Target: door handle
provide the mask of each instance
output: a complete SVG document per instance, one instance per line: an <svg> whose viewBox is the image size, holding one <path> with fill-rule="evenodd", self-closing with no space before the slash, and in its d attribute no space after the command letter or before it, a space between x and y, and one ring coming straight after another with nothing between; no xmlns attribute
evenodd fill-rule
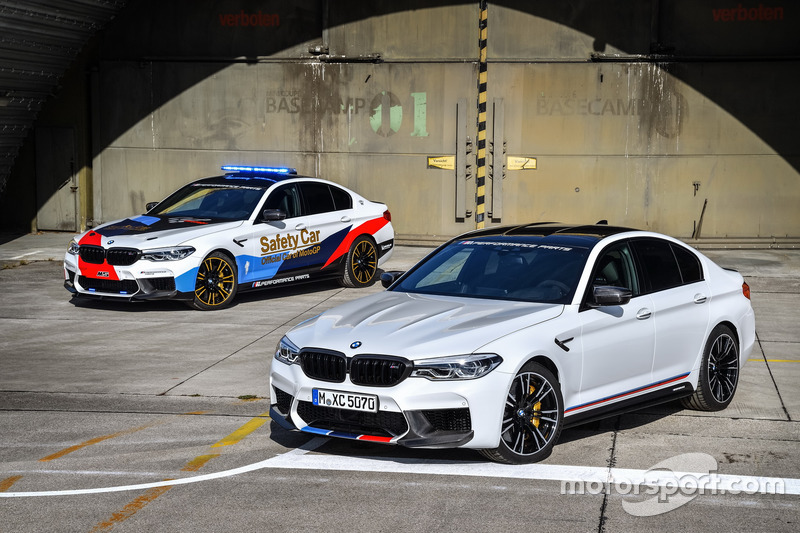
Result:
<svg viewBox="0 0 800 533"><path fill-rule="evenodd" d="M351 218L350 217L345 215L346 216L342 216L340 220L343 223L347 223L351 222Z"/></svg>
<svg viewBox="0 0 800 533"><path fill-rule="evenodd" d="M295 226L295 230L300 231L306 229L306 225L302 223L300 223Z"/></svg>
<svg viewBox="0 0 800 533"><path fill-rule="evenodd" d="M639 320L644 320L649 318L652 316L652 312L648 309L646 308L642 308L637 312L636 317Z"/></svg>
<svg viewBox="0 0 800 533"><path fill-rule="evenodd" d="M699 304L703 303L707 301L707 296L701 293L697 293L694 297L694 303Z"/></svg>

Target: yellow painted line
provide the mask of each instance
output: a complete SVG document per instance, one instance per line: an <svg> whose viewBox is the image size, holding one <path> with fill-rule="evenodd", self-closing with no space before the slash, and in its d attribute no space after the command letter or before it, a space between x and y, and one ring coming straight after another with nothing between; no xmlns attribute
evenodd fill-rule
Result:
<svg viewBox="0 0 800 533"><path fill-rule="evenodd" d="M757 362L763 362L786 363L800 363L800 360L784 359L766 359L766 360L759 358L751 358L753 359L748 359L748 361Z"/></svg>
<svg viewBox="0 0 800 533"><path fill-rule="evenodd" d="M16 476L12 476L6 479L0 480L0 492L5 492L18 481L23 478L20 474Z"/></svg>
<svg viewBox="0 0 800 533"><path fill-rule="evenodd" d="M141 496L131 501L120 511L112 513L111 518L96 525L92 532L106 531L111 529L114 525L126 520L173 487L173 485L151 488ZM237 443L269 420L269 413L264 413L246 423L238 429L211 447L218 447ZM187 462L181 470L185 472L196 472L213 459L221 454L207 454L198 456Z"/></svg>
<svg viewBox="0 0 800 533"><path fill-rule="evenodd" d="M239 442L264 424L269 420L269 414L267 412L249 421L238 429L211 446L213 448L231 445Z"/></svg>
<svg viewBox="0 0 800 533"><path fill-rule="evenodd" d="M196 457L187 463L180 471L192 472L196 471L203 467L207 462L214 458L219 456L221 454L209 454L207 455L203 455Z"/></svg>
<svg viewBox="0 0 800 533"><path fill-rule="evenodd" d="M113 513L111 518L96 525L91 532L105 531L110 530L114 525L122 522L133 516L138 511L167 491L173 486L164 486L150 489L143 494L126 505L121 511Z"/></svg>
<svg viewBox="0 0 800 533"><path fill-rule="evenodd" d="M54 460L81 449L104 441L152 427L154 425L152 424L133 428L104 436L97 437L69 447L38 460L42 462L46 462Z"/></svg>
<svg viewBox="0 0 800 533"><path fill-rule="evenodd" d="M153 423L125 430L115 433L103 436L97 437L69 447L43 458L38 460L42 462L46 462L54 460L81 449L110 439L125 435L130 434L162 424L167 420L161 420ZM190 415L198 415L207 413L207 411L186 412L183 416Z"/></svg>

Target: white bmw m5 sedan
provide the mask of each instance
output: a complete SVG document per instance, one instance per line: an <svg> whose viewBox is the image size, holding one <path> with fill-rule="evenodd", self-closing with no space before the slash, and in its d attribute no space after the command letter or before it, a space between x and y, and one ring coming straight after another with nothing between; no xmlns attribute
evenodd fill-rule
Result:
<svg viewBox="0 0 800 533"><path fill-rule="evenodd" d="M688 409L724 410L736 392L740 370L755 344L755 323L748 286L739 273L721 268L700 253L670 236L601 224L583 226L543 223L481 230L451 239L407 272L385 272L381 280L388 290L335 307L287 331L276 349L270 375L272 418L285 428L321 435L423 448L475 448L492 460L508 463L533 463L548 457L563 428L678 398Z"/></svg>

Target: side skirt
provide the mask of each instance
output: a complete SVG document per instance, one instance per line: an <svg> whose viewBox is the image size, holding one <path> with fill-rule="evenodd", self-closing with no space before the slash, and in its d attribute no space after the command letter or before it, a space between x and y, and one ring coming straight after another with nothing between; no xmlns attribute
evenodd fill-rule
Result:
<svg viewBox="0 0 800 533"><path fill-rule="evenodd" d="M589 410L573 415L564 418L564 429L634 411L668 402L692 395L695 391L689 382L683 382L658 390L611 404Z"/></svg>

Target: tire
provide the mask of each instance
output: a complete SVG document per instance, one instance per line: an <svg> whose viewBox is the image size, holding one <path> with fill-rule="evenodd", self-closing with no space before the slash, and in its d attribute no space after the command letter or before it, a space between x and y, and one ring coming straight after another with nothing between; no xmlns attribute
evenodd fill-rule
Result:
<svg viewBox="0 0 800 533"><path fill-rule="evenodd" d="M706 343L701 364L697 388L692 396L682 399L682 404L687 408L704 411L718 411L726 408L731 402L738 386L739 368L739 352L737 338L731 329L724 325L717 325L712 331Z"/></svg>
<svg viewBox="0 0 800 533"><path fill-rule="evenodd" d="M198 269L193 300L190 302L190 306L199 310L215 310L224 308L230 305L237 292L237 273L236 264L226 254L215 252L208 255L203 261Z"/></svg>
<svg viewBox="0 0 800 533"><path fill-rule="evenodd" d="M494 461L509 464L523 464L541 461L549 456L560 435L563 424L563 402L560 385L553 374L541 364L530 362L522 367L511 383L504 404L499 447L492 449L479 450L486 457Z"/></svg>
<svg viewBox="0 0 800 533"><path fill-rule="evenodd" d="M362 235L355 239L348 252L345 261L343 276L341 282L344 287L358 288L365 287L374 283L376 279L378 259L377 247L369 237Z"/></svg>

